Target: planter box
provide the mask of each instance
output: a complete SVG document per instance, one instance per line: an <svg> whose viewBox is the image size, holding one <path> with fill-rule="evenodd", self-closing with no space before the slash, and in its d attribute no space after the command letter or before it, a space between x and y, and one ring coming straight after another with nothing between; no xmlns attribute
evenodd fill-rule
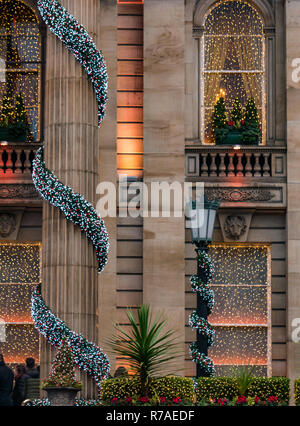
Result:
<svg viewBox="0 0 300 426"><path fill-rule="evenodd" d="M0 128L0 141L15 142L26 142L26 130L24 126L24 128L15 126L12 126L8 127Z"/></svg>
<svg viewBox="0 0 300 426"><path fill-rule="evenodd" d="M229 130L229 131L226 136L220 137L216 137L216 145L231 145L229 146L238 145L258 145L259 141L259 136L254 136L252 141L250 142L244 140L244 135L245 135L247 131L233 130Z"/></svg>
<svg viewBox="0 0 300 426"><path fill-rule="evenodd" d="M79 390L75 388L65 387L60 387L62 388L56 387L47 388L42 389L47 392L47 394L48 398L50 402L51 406L73 406L78 392L79 392Z"/></svg>

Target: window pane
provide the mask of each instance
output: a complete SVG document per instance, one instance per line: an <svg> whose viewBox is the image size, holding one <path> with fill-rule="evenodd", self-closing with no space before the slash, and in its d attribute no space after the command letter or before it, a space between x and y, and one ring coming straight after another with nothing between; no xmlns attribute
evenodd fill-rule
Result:
<svg viewBox="0 0 300 426"><path fill-rule="evenodd" d="M265 56L264 52L265 46L265 38L262 20L257 12L249 3L233 0L229 0L221 3L211 10L207 16L204 26L204 32L201 51L201 129L201 138L204 143L214 143L215 139L212 129L212 116L215 104L220 96L224 96L229 122L234 99L239 98L244 109L249 100L253 97L259 113L259 121L262 133L261 142L265 140L266 125L265 120Z"/></svg>
<svg viewBox="0 0 300 426"><path fill-rule="evenodd" d="M40 97L39 88L39 83L41 68L41 54L40 37L38 21L36 16L32 9L20 1L6 0L1 0L0 5L0 64L1 68L0 89L0 108L5 95L14 109L17 96L21 95L24 103L26 117L25 130L27 142L39 140L39 101ZM17 116L9 126L14 126L19 122ZM7 121L3 124L7 127ZM31 111L35 107L35 112Z"/></svg>
<svg viewBox="0 0 300 426"><path fill-rule="evenodd" d="M250 285L267 285L267 263L268 247L237 246L223 245L221 246L212 246L209 252L214 264L215 271L212 280L212 284L224 284L235 285L239 284Z"/></svg>
<svg viewBox="0 0 300 426"><path fill-rule="evenodd" d="M0 353L2 353L6 362L15 364L18 363L25 363L25 359L28 357L33 357L37 362L39 359L39 334L33 325L29 324L25 325L13 324L6 324L6 342L0 342Z"/></svg>
<svg viewBox="0 0 300 426"><path fill-rule="evenodd" d="M263 60L263 36L247 36L243 35L235 36L219 36L205 35L204 66L204 70L259 70L263 71L264 67Z"/></svg>
<svg viewBox="0 0 300 426"><path fill-rule="evenodd" d="M39 336L33 325L33 321L31 315L31 296L34 288L40 279L40 245L32 243L0 243L0 353L4 353L5 361L9 363L24 363L26 357L33 356L38 362L39 358Z"/></svg>
<svg viewBox="0 0 300 426"><path fill-rule="evenodd" d="M40 277L40 245L28 244L0 244L0 283L39 283Z"/></svg>
<svg viewBox="0 0 300 426"><path fill-rule="evenodd" d="M31 296L34 289L34 285L24 284L0 284L0 318L7 323L21 323L32 322L31 311Z"/></svg>
<svg viewBox="0 0 300 426"><path fill-rule="evenodd" d="M211 284L215 297L215 305L208 319L214 328L216 336L214 344L209 350L209 355L215 364L216 368L216 375L231 374L231 366L246 364L255 366L256 374L265 374L270 371L271 349L268 345L271 340L270 318L271 314L271 304L269 276L271 272L269 259L270 253L268 245L257 246L244 244L231 245L226 243L221 245L216 244L210 246L209 253L214 265L214 270Z"/></svg>
<svg viewBox="0 0 300 426"><path fill-rule="evenodd" d="M209 14L206 20L205 27L206 32L213 34L234 34L236 35L243 34L254 35L263 33L263 26L261 18L256 10L248 4L240 1L224 1L213 9Z"/></svg>
<svg viewBox="0 0 300 426"><path fill-rule="evenodd" d="M247 287L235 286L225 286L212 286L215 297L215 306L209 318L210 322L215 325L220 324L232 324L245 325L249 324L268 325L267 287L257 287L249 285Z"/></svg>

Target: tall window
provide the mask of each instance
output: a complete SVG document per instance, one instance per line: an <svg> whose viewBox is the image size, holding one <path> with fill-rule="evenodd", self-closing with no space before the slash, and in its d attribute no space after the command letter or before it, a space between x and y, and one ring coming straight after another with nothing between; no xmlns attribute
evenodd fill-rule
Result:
<svg viewBox="0 0 300 426"><path fill-rule="evenodd" d="M235 99L239 98L244 108L249 99L253 98L258 109L262 132L261 143L264 143L266 130L265 119L266 112L265 75L265 40L262 20L257 10L244 0L223 0L208 13L204 25L204 32L201 43L201 135L203 143L213 143L212 124L212 114L216 100L221 96L225 97L225 102L229 116Z"/></svg>
<svg viewBox="0 0 300 426"><path fill-rule="evenodd" d="M0 97L1 119L0 126L4 126L9 111L13 111L13 115L19 115L26 124L26 140L30 142L38 141L40 138L40 85L41 63L41 48L39 26L37 18L33 10L21 1L11 0L0 0Z"/></svg>
<svg viewBox="0 0 300 426"><path fill-rule="evenodd" d="M40 243L5 243L0 242L0 352L4 355L6 362L11 364L24 363L27 357L32 357L39 361L39 335L34 327L31 315L31 295L35 286L40 282Z"/></svg>
<svg viewBox="0 0 300 426"><path fill-rule="evenodd" d="M210 247L210 255L213 261L215 269L211 285L215 295L215 305L209 319L214 327L216 335L215 342L209 351L209 356L214 360L217 376L227 375L232 373L233 366L242 365L252 365L256 375L271 375L271 299L270 266L271 258L269 245L228 244L215 244Z"/></svg>

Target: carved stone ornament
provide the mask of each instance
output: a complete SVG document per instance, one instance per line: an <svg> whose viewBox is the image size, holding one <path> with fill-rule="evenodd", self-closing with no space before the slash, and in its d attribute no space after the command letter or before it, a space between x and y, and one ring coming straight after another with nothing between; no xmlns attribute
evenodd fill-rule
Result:
<svg viewBox="0 0 300 426"><path fill-rule="evenodd" d="M36 190L33 184L1 184L0 187L0 199L40 199L39 193Z"/></svg>
<svg viewBox="0 0 300 426"><path fill-rule="evenodd" d="M0 213L0 237L2 238L6 238L8 237L15 231L17 224L15 215L8 213Z"/></svg>
<svg viewBox="0 0 300 426"><path fill-rule="evenodd" d="M224 223L224 231L226 235L227 238L234 240L239 240L242 235L244 235L247 229L246 221L244 216L236 215L231 215L226 217L226 219Z"/></svg>
<svg viewBox="0 0 300 426"><path fill-rule="evenodd" d="M226 188L216 188L209 190L207 195L210 200L215 198L222 202L268 202L274 198L274 194L270 190L266 189L248 189Z"/></svg>

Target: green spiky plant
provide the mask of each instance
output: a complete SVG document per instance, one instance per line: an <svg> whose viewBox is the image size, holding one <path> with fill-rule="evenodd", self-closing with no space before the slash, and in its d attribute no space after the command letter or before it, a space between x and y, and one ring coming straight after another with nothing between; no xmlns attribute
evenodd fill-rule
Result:
<svg viewBox="0 0 300 426"><path fill-rule="evenodd" d="M250 366L245 365L237 367L233 370L233 374L236 378L237 385L238 391L240 396L245 396L247 395L247 391L253 380L254 376L253 375L254 369L253 365L252 367Z"/></svg>
<svg viewBox="0 0 300 426"><path fill-rule="evenodd" d="M178 357L180 353L178 346L175 340L175 332L171 330L165 330L166 321L162 319L160 315L153 317L150 311L149 305L142 305L137 311L138 321L135 320L131 311L127 310L127 316L132 329L129 333L119 326L116 326L117 334L108 342L114 353L119 356L125 357L129 368L132 372L140 378L142 396L149 396L152 377L160 373L164 370L164 374L167 374L167 369L170 368L170 362Z"/></svg>

